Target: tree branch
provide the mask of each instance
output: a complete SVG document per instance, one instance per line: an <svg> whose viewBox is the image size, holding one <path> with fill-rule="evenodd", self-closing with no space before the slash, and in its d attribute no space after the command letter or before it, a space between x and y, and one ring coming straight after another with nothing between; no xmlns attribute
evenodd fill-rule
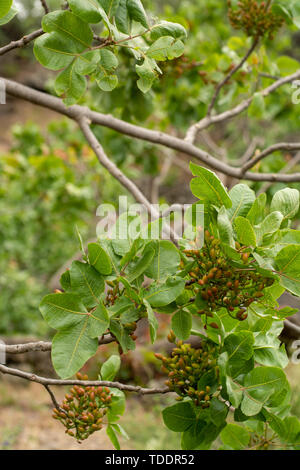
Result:
<svg viewBox="0 0 300 470"><path fill-rule="evenodd" d="M43 8L45 12L45 14L48 14L50 10L47 4L46 0L40 0Z"/></svg>
<svg viewBox="0 0 300 470"><path fill-rule="evenodd" d="M32 41L40 36L44 33L43 29L39 29L27 35L22 37L21 39L14 41L12 41L8 44L7 45L0 48L0 56L1 56L14 49L23 47Z"/></svg>
<svg viewBox="0 0 300 470"><path fill-rule="evenodd" d="M245 163L242 168L242 171L246 171L251 168L253 167L264 158L276 151L284 150L287 151L293 151L300 150L300 143L279 143L271 146L261 152L254 158Z"/></svg>
<svg viewBox="0 0 300 470"><path fill-rule="evenodd" d="M7 345L0 344L0 351L3 351L8 354L21 354L30 352L34 352L38 351L45 352L51 351L52 347L52 343L50 342L38 341L40 342L33 342L21 344ZM111 343L116 340L110 334L99 339L99 346Z"/></svg>
<svg viewBox="0 0 300 470"><path fill-rule="evenodd" d="M135 199L146 207L150 215L152 215L155 217L159 217L159 213L155 210L151 204L144 195L134 183L122 173L120 169L108 158L103 149L103 148L90 128L88 119L81 116L78 120L79 127L80 127L83 133L85 138L95 153L101 165L105 167L113 177L119 181L134 197Z"/></svg>
<svg viewBox="0 0 300 470"><path fill-rule="evenodd" d="M207 116L197 123L191 126L188 131L186 135L186 141L192 143L193 143L195 139L198 132L209 127L210 125L225 121L234 117L240 114L244 111L251 105L253 99L253 95L251 97L243 101L238 105L230 110L224 112L213 116ZM261 91L262 96L265 97L272 93L280 87L284 85L300 78L300 70L291 75L281 78L266 88Z"/></svg>
<svg viewBox="0 0 300 470"><path fill-rule="evenodd" d="M170 392L169 387L159 388L143 388L139 386L128 385L117 382L103 381L95 381L69 380L54 379L42 377L37 375L12 368L0 364L0 373L6 374L14 376L46 386L71 386L75 385L82 386L100 386L112 388L116 388L123 391L133 392L138 393L142 395L157 394L164 394Z"/></svg>
<svg viewBox="0 0 300 470"><path fill-rule="evenodd" d="M191 143L184 140L159 131L150 130L145 128L128 123L112 116L99 113L91 110L87 107L77 105L66 107L61 99L32 89L31 88L3 78L6 88L7 93L35 104L53 110L78 122L83 117L95 124L112 129L122 134L169 148L178 151L195 158L207 167L224 174L239 179L254 181L285 182L300 182L300 172L292 175L256 173L249 172L243 173L240 168L233 167L225 163L218 160L208 153L200 149ZM283 79L286 83L291 80L300 77L300 71L290 76ZM251 103L252 98L246 101Z"/></svg>
<svg viewBox="0 0 300 470"><path fill-rule="evenodd" d="M279 173L281 174L284 173L288 172L300 163L300 152L298 152L296 156L289 161ZM272 183L268 182L270 183L265 183L259 190L257 194L257 196L262 193L267 191L272 185Z"/></svg>

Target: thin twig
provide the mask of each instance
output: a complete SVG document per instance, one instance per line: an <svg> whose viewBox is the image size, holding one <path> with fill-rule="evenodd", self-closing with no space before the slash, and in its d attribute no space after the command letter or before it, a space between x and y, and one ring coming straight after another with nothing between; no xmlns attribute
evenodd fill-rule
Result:
<svg viewBox="0 0 300 470"><path fill-rule="evenodd" d="M139 386L128 385L117 382L105 381L84 381L72 379L68 380L55 379L42 377L37 375L12 368L0 364L0 372L4 374L12 375L32 382L38 383L44 386L71 386L75 385L82 386L101 386L111 388L116 388L123 391L133 392L138 393L143 395L156 394L162 394L170 392L169 387L159 388L143 388Z"/></svg>
<svg viewBox="0 0 300 470"><path fill-rule="evenodd" d="M247 99L243 101L235 107L230 110L224 112L216 115L207 116L197 123L191 126L188 130L186 137L187 142L193 143L198 132L209 127L210 125L225 121L234 117L240 114L244 111L251 105L253 99L253 95ZM300 78L300 70L291 75L283 77L276 81L268 87L264 89L260 92L263 97L267 96L282 86Z"/></svg>
<svg viewBox="0 0 300 470"><path fill-rule="evenodd" d="M54 394L50 388L49 385L44 385L45 388L49 394L52 402L54 406L57 410L61 410L61 409L58 403Z"/></svg>
<svg viewBox="0 0 300 470"><path fill-rule="evenodd" d="M0 56L1 56L14 49L23 47L32 41L40 36L44 33L43 29L39 29L29 34L24 36L20 39L15 41L12 41L8 44L7 45L0 48Z"/></svg>
<svg viewBox="0 0 300 470"><path fill-rule="evenodd" d="M246 171L251 168L253 167L264 158L273 153L277 151L293 151L300 150L300 143L278 143L273 145L272 145L266 149L261 152L252 159L245 163L242 168L242 171Z"/></svg>
<svg viewBox="0 0 300 470"><path fill-rule="evenodd" d="M50 10L47 4L46 0L40 0L43 8L45 12L45 14L48 14Z"/></svg>
<svg viewBox="0 0 300 470"><path fill-rule="evenodd" d="M300 151L298 154L289 161L279 173L280 174L287 173L300 163ZM269 183L265 183L260 189L257 194L258 195L267 191L272 185L272 184L270 181Z"/></svg>
<svg viewBox="0 0 300 470"><path fill-rule="evenodd" d="M210 104L207 111L207 116L210 116L221 90L228 82L235 73L241 68L251 55L252 53L255 49L259 41L259 39L255 39L252 44L250 48L242 59L225 77L217 86L214 94Z"/></svg>

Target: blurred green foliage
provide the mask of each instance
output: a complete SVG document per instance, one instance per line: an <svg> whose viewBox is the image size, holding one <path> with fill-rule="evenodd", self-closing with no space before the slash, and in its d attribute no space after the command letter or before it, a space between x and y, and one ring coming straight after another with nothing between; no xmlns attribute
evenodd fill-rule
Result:
<svg viewBox="0 0 300 470"><path fill-rule="evenodd" d="M1 300L0 307L0 333L22 333L41 334L45 333L45 327L38 311L38 306L42 296L49 291L47 285L53 274L77 251L79 246L76 234L76 225L84 237L95 237L96 209L101 202L115 203L121 191L119 185L100 167L93 153L85 144L79 132L67 121L51 122L46 138L37 125L32 123L22 126L18 125L13 128L14 142L11 151L1 156L0 161L0 242L1 246L0 275Z"/></svg>

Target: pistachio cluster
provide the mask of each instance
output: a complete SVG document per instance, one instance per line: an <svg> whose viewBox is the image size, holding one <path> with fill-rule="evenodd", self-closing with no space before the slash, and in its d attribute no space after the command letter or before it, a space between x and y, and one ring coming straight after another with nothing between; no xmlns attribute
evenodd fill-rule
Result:
<svg viewBox="0 0 300 470"><path fill-rule="evenodd" d="M218 384L219 370L217 364L217 347L208 341L203 340L199 349L192 348L190 344L183 343L182 341L178 341L175 348L171 352L170 356L166 357L161 354L155 354L156 358L162 361L162 371L168 375L168 379L166 383L170 390L176 392L178 396L177 400L181 400L187 396L193 399L195 405L204 408L210 407L210 401L215 390L211 382L204 384L200 380L206 373L211 372L210 377L214 377L215 384ZM173 332L169 338L173 341Z"/></svg>
<svg viewBox="0 0 300 470"><path fill-rule="evenodd" d="M59 409L55 408L53 411L53 418L58 420L65 426L67 434L75 438L80 442L86 439L96 431L101 430L103 426L103 418L106 414L112 399L109 388L105 387L81 387L76 385L70 389L70 394L66 395L60 408ZM88 376L78 373L77 376L78 380L88 380Z"/></svg>
<svg viewBox="0 0 300 470"><path fill-rule="evenodd" d="M271 11L270 8L271 3L267 1L260 2L255 0L240 0L237 5L237 8L233 8L231 0L228 0L229 14L228 12L229 19L233 28L243 30L247 35L257 39L265 36L272 40L275 33L284 24L285 20Z"/></svg>
<svg viewBox="0 0 300 470"><path fill-rule="evenodd" d="M195 304L199 307L198 314L211 317L215 311L222 307L226 308L228 312L231 316L240 320L245 320L247 317L246 309L254 302L264 295L263 291L265 287L271 286L275 280L268 278L258 273L253 263L255 260L250 258L249 253L245 251L246 247L241 247L237 242L236 247L236 251L239 255L245 267L240 267L232 266L227 256L223 253L220 240L215 238L207 231L205 233L205 242L202 250L185 250L186 256L195 260L195 262L189 274L190 278L187 282L187 288L192 289L197 295Z"/></svg>

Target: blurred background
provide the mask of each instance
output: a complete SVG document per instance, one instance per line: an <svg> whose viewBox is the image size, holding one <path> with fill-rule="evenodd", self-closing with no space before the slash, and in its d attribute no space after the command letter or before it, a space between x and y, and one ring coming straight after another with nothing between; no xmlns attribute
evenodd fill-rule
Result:
<svg viewBox="0 0 300 470"><path fill-rule="evenodd" d="M96 211L99 204L107 202L117 205L119 195L124 194L124 189L101 167L74 124L51 111L8 97L6 105L0 105L0 246L0 337L9 343L49 338L52 334L43 321L38 308L42 296L57 288L62 266L68 266L79 250L76 226L86 242L94 239L97 221ZM133 59L122 50L120 54L119 87L111 93L103 92L92 82L83 103L103 113L109 113L133 123L182 135L191 124L204 116L215 87L238 57L242 57L247 47L246 37L231 27L227 17L227 6L224 0L144 0L144 5L156 16L183 24L188 30L185 55L162 66L164 74L151 91L144 95L137 89ZM55 449L112 448L104 431L97 433L80 446L64 435L63 430L51 417L48 395L35 384L27 385L11 378L0 381L0 449ZM198 143L221 160L236 164L259 149L281 141L300 142L300 106L292 103L292 91L289 85L267 98L264 109L251 107L249 114L219 125L202 133ZM152 202L185 203L194 202L189 189L190 173L186 156L122 136L110 130L98 127L94 129L110 158L143 189ZM285 26L273 41L269 40L251 57L252 77L243 68L225 88L218 105L219 111L232 107L253 90L253 85L267 87L279 75L289 75L299 69L300 51L300 34L294 26ZM179 449L179 437L164 428L160 415L161 408L167 404L167 398L144 398L129 396L128 410L121 422L132 440L121 442L124 449ZM30 46L12 51L0 59L0 75L52 94L55 74L42 68L35 60ZM145 347L148 333L141 331L137 350L124 357L120 380L148 384L158 379L159 369L152 351ZM39 0L14 0L19 12L12 22L0 28L0 46L39 28L43 11ZM300 171L300 154L278 152L263 160L255 170L264 172ZM48 354L7 357L9 363L43 375L52 373ZM300 367L290 364L287 371L293 386L293 412L300 418ZM85 367L91 378L96 377L99 363L116 349L109 345ZM266 191L270 198L284 184L249 183L255 191ZM162 342L169 327L169 316L163 316L159 330ZM285 297L281 303L298 307L294 299ZM53 9L64 2L48 0L49 8ZM229 178L222 179L229 188L236 182ZM293 228L300 226L298 216ZM293 338L284 338L288 346ZM65 391L57 390L58 398ZM300 190L300 184L291 184L296 188Z"/></svg>

